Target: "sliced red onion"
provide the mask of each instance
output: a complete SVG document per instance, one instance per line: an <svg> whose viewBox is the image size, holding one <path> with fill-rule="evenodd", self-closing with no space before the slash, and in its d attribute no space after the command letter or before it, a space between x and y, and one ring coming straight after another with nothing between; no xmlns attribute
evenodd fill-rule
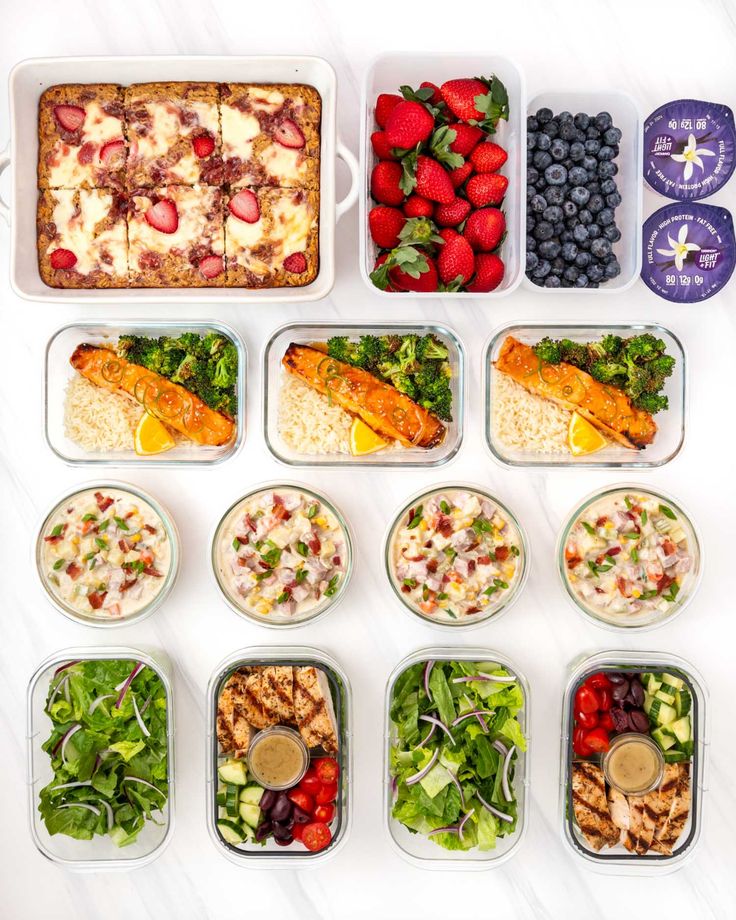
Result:
<svg viewBox="0 0 736 920"><path fill-rule="evenodd" d="M476 791L476 796L483 806L492 814L499 819L508 823L513 823L513 816L503 812L484 800L482 796Z"/></svg>
<svg viewBox="0 0 736 920"><path fill-rule="evenodd" d="M455 739L447 726L440 720L434 716L422 715L418 719L430 723L443 730L450 740L451 744L455 745Z"/></svg>
<svg viewBox="0 0 736 920"><path fill-rule="evenodd" d="M418 782L426 776L435 764L439 756L439 746L434 752L428 764L421 770L414 774L406 780L407 785L412 785Z"/></svg>
<svg viewBox="0 0 736 920"><path fill-rule="evenodd" d="M81 662L81 660L73 660L63 665L56 669L53 676L55 677L59 674Z"/></svg>
<svg viewBox="0 0 736 920"><path fill-rule="evenodd" d="M464 826L474 813L475 809L471 808L465 815L459 824L458 829L460 839L463 840L463 836Z"/></svg>
<svg viewBox="0 0 736 920"><path fill-rule="evenodd" d="M137 662L131 673L124 683L115 688L115 689L120 691L115 707L116 709L120 708L128 689L137 675L143 668L145 665L141 662Z"/></svg>
<svg viewBox="0 0 736 920"><path fill-rule="evenodd" d="M417 750L425 745L433 736L437 726L434 724L432 724L428 733L422 741L416 746L411 750L413 751Z"/></svg>
<svg viewBox="0 0 736 920"><path fill-rule="evenodd" d="M55 806L59 809L74 808L76 807L85 809L93 813L97 816L101 815L100 809L88 803L78 802L80 803L68 803L57 806Z"/></svg>
<svg viewBox="0 0 736 920"><path fill-rule="evenodd" d="M46 705L46 709L49 710L54 701L55 701L56 697L69 680L70 675L66 675L60 679L53 691Z"/></svg>
<svg viewBox="0 0 736 920"><path fill-rule="evenodd" d="M459 833L459 826L451 825L432 830L426 835L429 837L442 833Z"/></svg>
<svg viewBox="0 0 736 920"><path fill-rule="evenodd" d="M488 729L482 717L492 714L483 710L472 710L456 718L451 724L452 728L456 726L466 719L473 717L477 717L480 724L484 732L488 734Z"/></svg>
<svg viewBox="0 0 736 920"><path fill-rule="evenodd" d="M497 676L482 674L474 676L465 676L453 678L453 683L466 683L479 681L481 682L512 683L516 682L516 677L510 676Z"/></svg>
<svg viewBox="0 0 736 920"><path fill-rule="evenodd" d="M75 782L71 782L52 787L49 791L51 793L61 790L70 788L91 786L91 781L77 781Z"/></svg>
<svg viewBox="0 0 736 920"><path fill-rule="evenodd" d="M501 739L497 739L492 742L492 746L505 758L508 752L507 747L499 740Z"/></svg>
<svg viewBox="0 0 736 920"><path fill-rule="evenodd" d="M61 740L60 749L60 754L62 762L66 764L66 757L65 755L67 743L74 734L82 728L81 724L77 723L67 731Z"/></svg>
<svg viewBox="0 0 736 920"><path fill-rule="evenodd" d="M117 694L107 694L96 698L90 705L88 709L88 715L91 715L104 700L109 699L115 699Z"/></svg>
<svg viewBox="0 0 736 920"><path fill-rule="evenodd" d="M513 801L513 797L510 790L508 776L511 759L516 749L516 745L512 745L505 757L502 772L502 786L504 797L507 802Z"/></svg>
<svg viewBox="0 0 736 920"><path fill-rule="evenodd" d="M122 782L136 782L141 784L159 793L162 797L166 798L166 794L154 785L147 781L141 778L133 776L126 776L122 778Z"/></svg>
<svg viewBox="0 0 736 920"><path fill-rule="evenodd" d="M141 708L140 711L141 716L145 713L152 700L152 696L150 694L148 697Z"/></svg>
<svg viewBox="0 0 736 920"><path fill-rule="evenodd" d="M428 660L425 666L424 673L424 686L425 692L429 700L432 701L432 697L429 685L429 680L431 672L434 666L435 662L434 660Z"/></svg>
<svg viewBox="0 0 736 920"><path fill-rule="evenodd" d="M448 772L452 781L458 790L460 797L462 809L466 808L465 807L465 802L462 787L457 777L453 774L451 770L448 770Z"/></svg>
<svg viewBox="0 0 736 920"><path fill-rule="evenodd" d="M142 718L136 702L135 696L133 696L133 707L137 722L143 734L146 738L150 737L151 733L146 726Z"/></svg>
<svg viewBox="0 0 736 920"><path fill-rule="evenodd" d="M391 781L391 785L392 793L395 796L397 792L398 788L398 780L397 776L393 776Z"/></svg>
<svg viewBox="0 0 736 920"><path fill-rule="evenodd" d="M108 832L111 830L114 824L114 820L113 811L111 806L108 802L104 800L100 800L101 805L104 807L107 813L107 818Z"/></svg>

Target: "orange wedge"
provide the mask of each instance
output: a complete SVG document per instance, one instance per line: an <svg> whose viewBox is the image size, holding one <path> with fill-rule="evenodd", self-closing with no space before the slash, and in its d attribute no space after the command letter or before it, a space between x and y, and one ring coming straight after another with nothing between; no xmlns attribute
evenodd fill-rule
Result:
<svg viewBox="0 0 736 920"><path fill-rule="evenodd" d="M350 450L352 455L359 456L370 454L381 450L386 447L388 442L381 437L360 419L356 417L353 422L350 432Z"/></svg>
<svg viewBox="0 0 736 920"><path fill-rule="evenodd" d="M568 432L568 443L570 451L573 456L581 456L593 453L607 446L608 442L604 435L588 421L576 412L572 412Z"/></svg>
<svg viewBox="0 0 736 920"><path fill-rule="evenodd" d="M169 450L175 446L175 440L165 425L152 415L144 412L135 430L134 438L135 452L140 455L153 455Z"/></svg>

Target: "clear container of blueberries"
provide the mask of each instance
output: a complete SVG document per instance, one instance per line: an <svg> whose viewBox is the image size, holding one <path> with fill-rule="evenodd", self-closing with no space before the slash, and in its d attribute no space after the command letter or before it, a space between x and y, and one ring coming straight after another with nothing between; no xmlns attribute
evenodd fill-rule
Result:
<svg viewBox="0 0 736 920"><path fill-rule="evenodd" d="M621 293L629 289L639 276L641 266L642 216L642 119L636 104L628 94L616 92L546 92L531 98L528 107L528 115L535 115L540 109L547 108L556 116L566 112L574 114L583 113L594 116L600 113L610 113L613 125L620 130L619 153L613 160L618 171L613 177L622 201L615 209L615 223L621 234L620 238L611 244L621 270L617 276L600 282L597 287L569 285L545 286L545 278L532 279L529 273L525 275L524 284L527 288L546 294ZM528 141L534 132L528 129Z"/></svg>

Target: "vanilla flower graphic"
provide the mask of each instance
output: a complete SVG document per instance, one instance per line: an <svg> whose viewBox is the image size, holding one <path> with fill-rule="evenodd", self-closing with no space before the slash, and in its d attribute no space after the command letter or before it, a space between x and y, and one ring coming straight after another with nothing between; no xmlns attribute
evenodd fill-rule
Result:
<svg viewBox="0 0 736 920"><path fill-rule="evenodd" d="M701 156L717 156L714 152L704 148L697 148L696 137L691 133L689 135L687 144L681 154L672 154L671 159L677 162L681 162L685 163L683 175L684 181L688 181L692 176L695 163L703 172L704 166Z"/></svg>
<svg viewBox="0 0 736 920"><path fill-rule="evenodd" d="M674 258L674 262L678 271L682 271L684 264L687 259L689 252L700 251L701 247L695 243L687 242L687 238L688 228L687 224L683 224L679 231L677 243L673 240L671 235L668 234L668 241L672 250L657 249L657 252L662 255Z"/></svg>

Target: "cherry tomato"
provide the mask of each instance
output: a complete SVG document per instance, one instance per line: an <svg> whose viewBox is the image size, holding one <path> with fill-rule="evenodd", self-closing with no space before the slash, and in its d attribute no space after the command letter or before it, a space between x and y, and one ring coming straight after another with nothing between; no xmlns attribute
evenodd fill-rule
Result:
<svg viewBox="0 0 736 920"><path fill-rule="evenodd" d="M287 797L296 805L311 816L313 814L315 805L313 797L297 787L296 789L292 789L287 792Z"/></svg>
<svg viewBox="0 0 736 920"><path fill-rule="evenodd" d="M612 685L611 682L604 672L599 672L592 675L585 682L595 689L610 689Z"/></svg>
<svg viewBox="0 0 736 920"><path fill-rule="evenodd" d="M324 757L317 760L315 764L316 773L322 783L336 783L339 776L339 767L337 762L334 758L328 757Z"/></svg>
<svg viewBox="0 0 736 920"><path fill-rule="evenodd" d="M599 699L600 709L607 712L611 707L612 701L612 691L608 688L600 688L596 691Z"/></svg>
<svg viewBox="0 0 736 920"><path fill-rule="evenodd" d="M598 712L587 713L581 712L575 715L575 718L577 725L587 730L590 730L596 727L599 723Z"/></svg>
<svg viewBox="0 0 736 920"><path fill-rule="evenodd" d="M597 694L593 689L585 684L582 684L575 695L575 712L591 713L595 712L600 708Z"/></svg>
<svg viewBox="0 0 736 920"><path fill-rule="evenodd" d="M320 804L315 807L313 818L318 822L322 822L329 825L335 817L335 808L334 804Z"/></svg>
<svg viewBox="0 0 736 920"><path fill-rule="evenodd" d="M314 796L319 790L322 784L314 767L310 767L298 785L298 788L309 795Z"/></svg>
<svg viewBox="0 0 736 920"><path fill-rule="evenodd" d="M315 797L317 804L322 805L334 802L337 796L338 787L336 782L332 782L330 783L324 783Z"/></svg>
<svg viewBox="0 0 736 920"><path fill-rule="evenodd" d="M302 840L304 826L305 828L307 824L302 824L294 823L291 833L294 840Z"/></svg>
<svg viewBox="0 0 736 920"><path fill-rule="evenodd" d="M585 740L586 730L582 728L575 728L573 735L573 750L579 757L588 757L594 752L587 744Z"/></svg>
<svg viewBox="0 0 736 920"><path fill-rule="evenodd" d="M302 836L302 841L308 850L313 851L317 851L325 848L331 842L332 836L329 828L326 824L319 822L315 822L309 824L303 825Z"/></svg>
<svg viewBox="0 0 736 920"><path fill-rule="evenodd" d="M610 732L614 730L615 726L610 711L608 711L600 714L598 725L603 728Z"/></svg>
<svg viewBox="0 0 736 920"><path fill-rule="evenodd" d="M597 727L585 735L584 741L587 746L591 748L593 752L601 753L609 750L609 736L607 731L603 728Z"/></svg>

